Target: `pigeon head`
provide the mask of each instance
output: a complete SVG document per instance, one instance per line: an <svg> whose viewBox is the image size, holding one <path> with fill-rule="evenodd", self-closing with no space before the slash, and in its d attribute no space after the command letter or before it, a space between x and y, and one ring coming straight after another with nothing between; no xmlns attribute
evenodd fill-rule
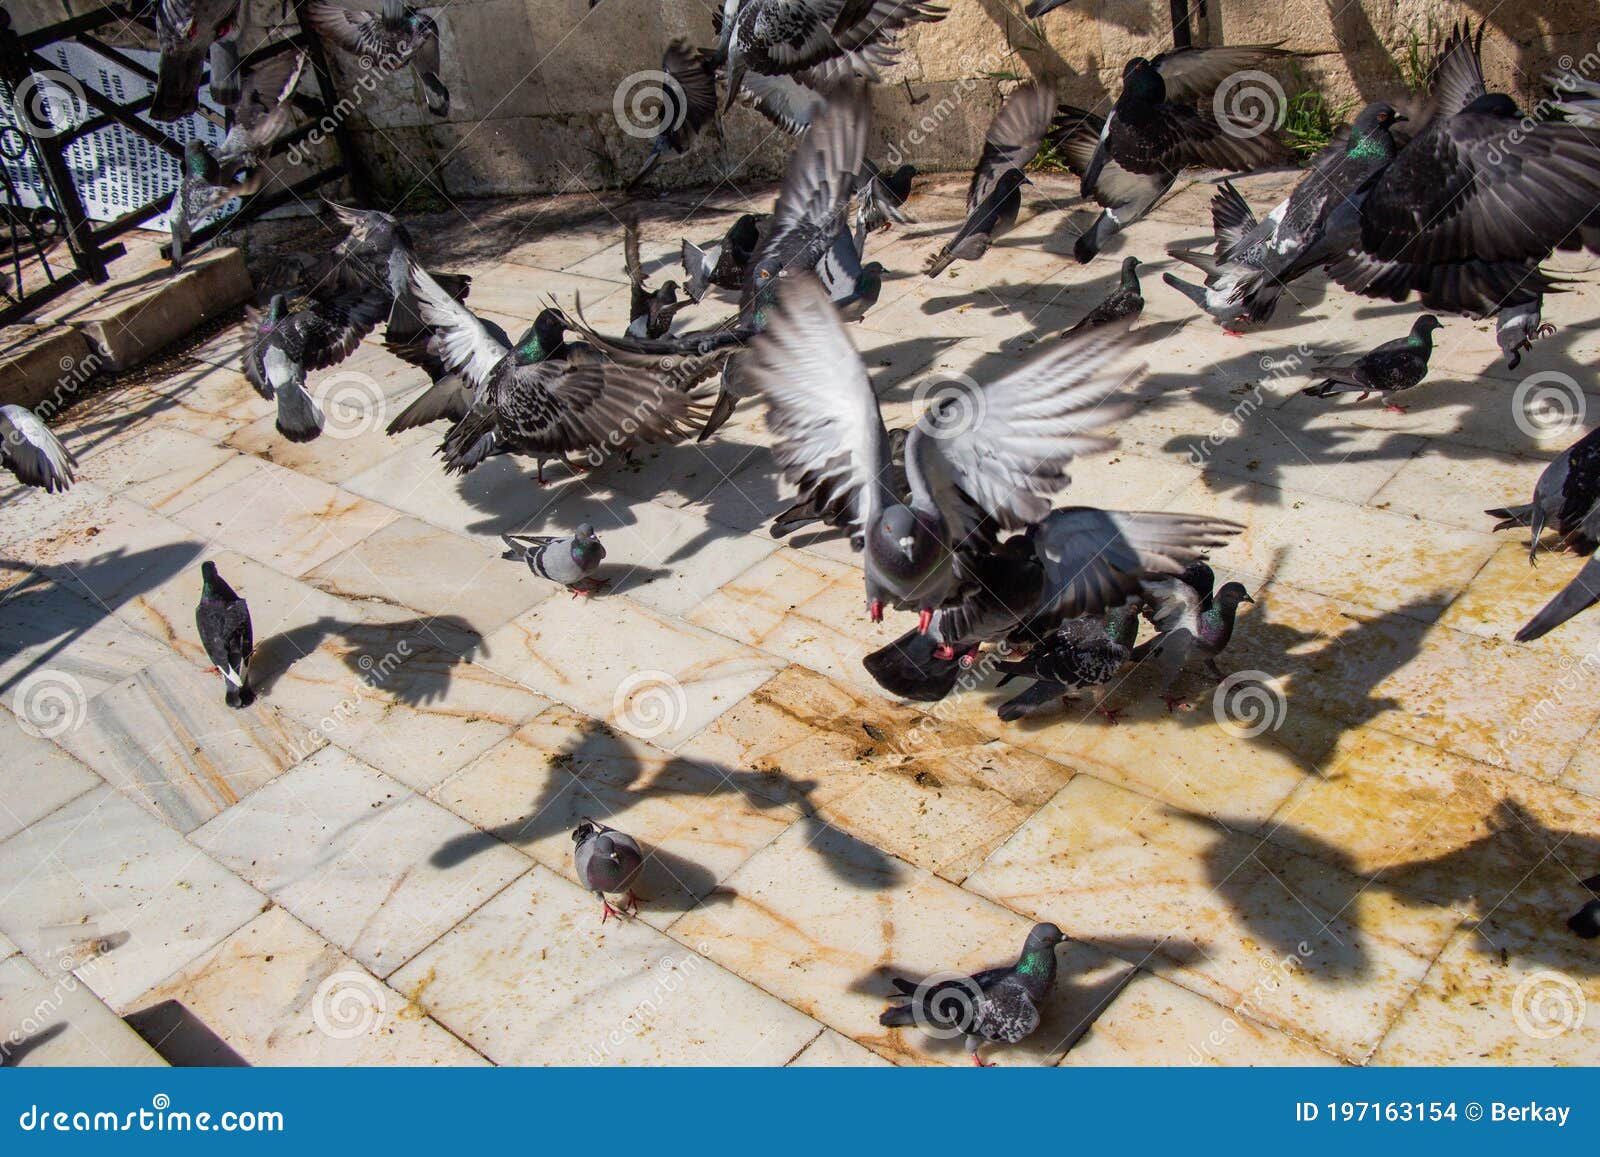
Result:
<svg viewBox="0 0 1600 1157"><path fill-rule="evenodd" d="M1130 256L1123 261L1121 271L1121 288L1128 290L1137 291L1139 287L1137 272L1140 262L1136 257Z"/></svg>
<svg viewBox="0 0 1600 1157"><path fill-rule="evenodd" d="M1163 103L1166 96L1165 82L1161 74L1148 59L1141 57L1134 57L1127 62L1123 70L1124 95L1130 95L1140 100L1155 103Z"/></svg>
<svg viewBox="0 0 1600 1157"><path fill-rule="evenodd" d="M1397 148L1389 129L1394 123L1408 119L1387 102L1379 101L1366 106L1353 122L1348 142L1347 153L1352 156L1363 157L1392 157Z"/></svg>
<svg viewBox="0 0 1600 1157"><path fill-rule="evenodd" d="M1217 591L1214 600L1215 604L1229 610L1236 610L1241 603L1247 603L1254 604L1254 600L1240 582L1229 582Z"/></svg>
<svg viewBox="0 0 1600 1157"><path fill-rule="evenodd" d="M437 39L439 34L437 23L431 17L412 9L408 14L407 22L415 38L420 40L429 39Z"/></svg>
<svg viewBox="0 0 1600 1157"><path fill-rule="evenodd" d="M899 580L902 586L914 587L937 571L947 554L944 537L936 523L937 515L924 516L903 505L892 505L884 511L875 530L869 535L866 547L876 567Z"/></svg>
<svg viewBox="0 0 1600 1157"><path fill-rule="evenodd" d="M517 353L529 361L540 361L556 355L564 345L564 336L567 328L565 316L558 309L546 308L539 313L519 344Z"/></svg>
<svg viewBox="0 0 1600 1157"><path fill-rule="evenodd" d="M203 596L230 598L235 597L233 590L221 576L214 562L207 560L202 564Z"/></svg>
<svg viewBox="0 0 1600 1157"><path fill-rule="evenodd" d="M1046 948L1052 948L1066 939L1065 935L1059 927L1053 923L1044 922L1035 925L1030 931L1025 944L1025 949L1030 950Z"/></svg>
<svg viewBox="0 0 1600 1157"><path fill-rule="evenodd" d="M595 527L591 523L585 522L579 525L576 530L575 536L579 541L586 542L599 541Z"/></svg>
<svg viewBox="0 0 1600 1157"><path fill-rule="evenodd" d="M1460 115L1481 115L1505 119L1520 120L1522 116L1521 111L1511 97L1502 93L1486 93L1474 100L1462 109Z"/></svg>
<svg viewBox="0 0 1600 1157"><path fill-rule="evenodd" d="M289 313L287 296L281 292L273 294L269 301L263 323L263 329L270 331L274 324L282 320Z"/></svg>
<svg viewBox="0 0 1600 1157"><path fill-rule="evenodd" d="M195 178L213 180L218 168L218 163L202 141L195 139L185 144L183 166L186 174Z"/></svg>
<svg viewBox="0 0 1600 1157"><path fill-rule="evenodd" d="M1112 609L1106 613L1106 635L1114 642L1130 647L1137 635L1140 607L1138 601L1134 600Z"/></svg>
<svg viewBox="0 0 1600 1157"><path fill-rule="evenodd" d="M657 292L660 299L669 304L677 302L678 296L679 283L674 280L667 280Z"/></svg>
<svg viewBox="0 0 1600 1157"><path fill-rule="evenodd" d="M575 844L581 844L598 833L599 829L593 822L582 818L572 833L572 839Z"/></svg>
<svg viewBox="0 0 1600 1157"><path fill-rule="evenodd" d="M727 235L727 241L736 253L746 257L751 254L759 243L760 236L759 227L756 215L748 213L741 216L730 229Z"/></svg>
<svg viewBox="0 0 1600 1157"><path fill-rule="evenodd" d="M1424 314L1416 319L1411 330L1410 336L1413 342L1419 344L1431 344L1431 337L1434 331L1442 327L1440 320L1432 314Z"/></svg>

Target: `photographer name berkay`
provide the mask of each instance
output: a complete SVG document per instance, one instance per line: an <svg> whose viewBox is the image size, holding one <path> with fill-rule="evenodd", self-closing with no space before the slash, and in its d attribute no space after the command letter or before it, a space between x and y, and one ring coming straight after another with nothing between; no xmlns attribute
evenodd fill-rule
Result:
<svg viewBox="0 0 1600 1157"><path fill-rule="evenodd" d="M1491 1102L1488 1107L1488 1119L1492 1122L1552 1123L1560 1127L1565 1126L1570 1110L1570 1106L1548 1106L1536 1104L1510 1105L1499 1102Z"/></svg>

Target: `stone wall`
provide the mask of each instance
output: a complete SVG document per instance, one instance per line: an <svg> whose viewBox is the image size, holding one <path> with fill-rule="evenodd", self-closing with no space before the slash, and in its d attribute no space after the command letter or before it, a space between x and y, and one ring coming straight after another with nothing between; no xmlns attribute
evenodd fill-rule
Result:
<svg viewBox="0 0 1600 1157"><path fill-rule="evenodd" d="M343 73L355 109L348 118L366 162L386 196L415 199L574 190L611 186L640 163L648 145L624 131L612 109L619 84L633 73L658 67L662 48L675 36L710 45L713 39L708 1L606 0L591 10L586 0L457 0L432 11L445 31L445 79L453 94L449 118L438 122L427 113L409 72L362 86L353 70ZM974 161L985 125L1005 89L1027 75L1054 79L1064 100L1093 107L1114 93L1124 59L1171 47L1171 20L1168 0L1076 0L1036 22L1025 21L1013 0L953 0L946 20L908 35L902 61L875 95L877 153L896 150L926 169L965 169ZM1277 72L1288 91L1315 86L1336 103L1395 97L1401 90L1397 65L1413 36L1425 44L1459 18L1487 19L1484 61L1491 84L1529 103L1542 93L1541 77L1561 63L1588 60L1600 80L1600 6L1592 0L1467 0L1197 0L1196 42L1237 43L1276 41L1320 55ZM726 119L721 145L704 137L688 157L665 162L657 171L657 186L765 179L779 172L789 141L742 107ZM10 5L24 29L72 10L60 2L25 0ZM254 2L257 30L278 22L279 0Z"/></svg>

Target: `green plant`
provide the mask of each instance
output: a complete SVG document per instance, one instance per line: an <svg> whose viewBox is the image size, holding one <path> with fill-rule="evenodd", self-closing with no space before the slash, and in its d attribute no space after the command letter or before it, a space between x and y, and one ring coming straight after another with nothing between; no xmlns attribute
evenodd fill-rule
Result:
<svg viewBox="0 0 1600 1157"><path fill-rule="evenodd" d="M1434 47L1440 39L1437 23L1430 15L1425 36L1414 29L1410 30L1400 55L1393 60L1403 85L1410 93L1420 95L1429 88L1435 52Z"/></svg>
<svg viewBox="0 0 1600 1157"><path fill-rule="evenodd" d="M1356 104L1353 100L1333 104L1322 92L1309 88L1302 88L1287 98L1281 136L1299 160L1307 160L1329 145Z"/></svg>

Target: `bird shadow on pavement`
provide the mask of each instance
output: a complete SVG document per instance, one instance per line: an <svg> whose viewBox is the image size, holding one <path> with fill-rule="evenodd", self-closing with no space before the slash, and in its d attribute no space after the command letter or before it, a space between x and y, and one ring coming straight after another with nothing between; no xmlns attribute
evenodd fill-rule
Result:
<svg viewBox="0 0 1600 1157"><path fill-rule="evenodd" d="M355 679L371 690L413 707L440 701L447 695L455 668L487 650L471 622L457 615L426 616L380 623L340 619L327 615L256 642L251 662L250 683L260 694L269 694L276 683L290 668L335 639L331 651Z"/></svg>
<svg viewBox="0 0 1600 1157"><path fill-rule="evenodd" d="M447 869L502 843L523 847L544 844L537 856L550 867L571 872L571 832L582 818L598 820L636 837L647 850L648 859L639 890L652 907L684 910L716 896L730 896L710 870L656 846L656 839L668 840L692 818L680 800L692 807L707 799L734 793L759 812L792 813L815 830L807 845L823 858L833 876L856 889L873 890L892 886L900 876L899 864L883 853L830 827L809 799L817 784L775 771L748 771L661 752L591 719L583 719L564 746L546 757L536 794L523 815L495 827L454 837L439 847L429 859L434 866Z"/></svg>

